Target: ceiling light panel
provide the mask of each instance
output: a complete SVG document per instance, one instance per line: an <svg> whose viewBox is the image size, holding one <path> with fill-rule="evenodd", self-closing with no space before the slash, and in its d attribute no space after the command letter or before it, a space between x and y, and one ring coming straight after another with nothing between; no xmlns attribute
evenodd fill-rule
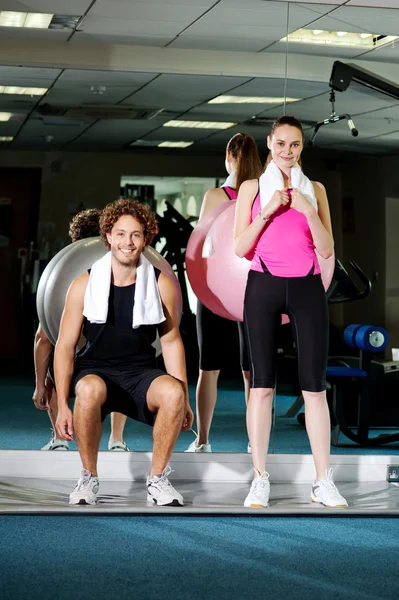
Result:
<svg viewBox="0 0 399 600"><path fill-rule="evenodd" d="M160 143L159 142L158 147L180 148L185 148L190 146L195 142L191 141L189 142L183 141L164 141Z"/></svg>
<svg viewBox="0 0 399 600"><path fill-rule="evenodd" d="M246 96L237 96L221 95L209 101L208 104L280 104L285 102L289 103L296 102L303 98L279 97L268 97Z"/></svg>
<svg viewBox="0 0 399 600"><path fill-rule="evenodd" d="M30 13L24 12L4 11L0 11L0 26L7 27L32 28L47 29L54 15L46 13Z"/></svg>
<svg viewBox="0 0 399 600"><path fill-rule="evenodd" d="M0 121L2 122L6 122L10 120L12 115L12 113L6 112L0 112Z"/></svg>
<svg viewBox="0 0 399 600"><path fill-rule="evenodd" d="M174 127L187 128L210 129L227 129L236 125L237 123L230 122L226 122L218 121L220 122L206 121L190 121L176 120L172 120L163 124L164 127Z"/></svg>
<svg viewBox="0 0 399 600"><path fill-rule="evenodd" d="M0 136L0 142L10 142L14 139L13 136Z"/></svg>
<svg viewBox="0 0 399 600"><path fill-rule="evenodd" d="M324 31L318 34L314 34L314 30L303 29L299 29L279 41L286 42L298 44L315 45L328 47L329 46L353 48L358 48L366 51L375 49L383 46L396 40L399 36L388 36L376 33L368 33L356 32L334 31Z"/></svg>
<svg viewBox="0 0 399 600"><path fill-rule="evenodd" d="M48 13L30 12L0 11L0 26L11 28L42 29L70 30L74 29L81 18L81 15L59 14Z"/></svg>
<svg viewBox="0 0 399 600"><path fill-rule="evenodd" d="M48 88L28 87L12 86L8 86L0 85L0 94L20 95L35 96L41 96L45 94L48 90Z"/></svg>

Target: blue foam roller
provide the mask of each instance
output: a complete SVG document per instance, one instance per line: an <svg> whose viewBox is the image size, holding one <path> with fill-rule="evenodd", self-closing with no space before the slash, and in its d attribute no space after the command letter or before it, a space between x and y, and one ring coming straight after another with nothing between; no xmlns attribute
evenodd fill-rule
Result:
<svg viewBox="0 0 399 600"><path fill-rule="evenodd" d="M355 335L355 339L356 347L360 350L374 353L383 351L388 346L389 338L387 331L381 327L368 325L364 325L358 329Z"/></svg>
<svg viewBox="0 0 399 600"><path fill-rule="evenodd" d="M347 345L351 347L356 349L357 347L355 341L356 332L357 332L362 325L360 324L352 324L348 326L347 326L344 332L344 340Z"/></svg>

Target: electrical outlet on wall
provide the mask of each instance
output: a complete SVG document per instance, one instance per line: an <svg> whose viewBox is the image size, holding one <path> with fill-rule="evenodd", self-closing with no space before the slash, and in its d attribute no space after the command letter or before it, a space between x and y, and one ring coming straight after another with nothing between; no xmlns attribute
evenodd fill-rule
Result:
<svg viewBox="0 0 399 600"><path fill-rule="evenodd" d="M387 481L391 483L399 483L399 465L388 465L387 468Z"/></svg>

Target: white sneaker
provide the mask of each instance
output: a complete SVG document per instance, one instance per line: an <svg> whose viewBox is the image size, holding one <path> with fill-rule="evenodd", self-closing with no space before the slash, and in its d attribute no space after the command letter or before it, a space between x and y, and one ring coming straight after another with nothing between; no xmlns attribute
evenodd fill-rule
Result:
<svg viewBox="0 0 399 600"><path fill-rule="evenodd" d="M250 490L244 502L244 507L259 508L266 508L268 507L270 492L270 487L269 474L266 472L260 473L256 471L258 474L252 482Z"/></svg>
<svg viewBox="0 0 399 600"><path fill-rule="evenodd" d="M311 493L311 498L312 502L317 502L329 507L348 507L347 501L342 497L333 481L332 477L333 473L332 469L329 469L325 478L314 481Z"/></svg>
<svg viewBox="0 0 399 600"><path fill-rule="evenodd" d="M109 451L118 452L130 452L130 450L125 442L117 441L113 442L109 441L108 444L108 449Z"/></svg>
<svg viewBox="0 0 399 600"><path fill-rule="evenodd" d="M186 452L205 453L209 453L212 452L210 443L206 444L198 444L196 439L195 441L191 443L189 447L184 451Z"/></svg>
<svg viewBox="0 0 399 600"><path fill-rule="evenodd" d="M69 504L78 505L76 504L84 505L86 504L91 505L95 505L97 501L97 497L99 489L99 482L98 477L93 476L89 471L83 470L82 475L73 491L70 495L69 500Z"/></svg>
<svg viewBox="0 0 399 600"><path fill-rule="evenodd" d="M182 495L175 490L169 481L167 477L172 471L172 470L168 465L161 475L157 475L147 478L147 501L155 504L159 506L183 506L184 503Z"/></svg>
<svg viewBox="0 0 399 600"><path fill-rule="evenodd" d="M58 451L64 451L69 450L69 445L67 440L57 439L53 436L48 443L40 449L43 451L47 451L51 450Z"/></svg>

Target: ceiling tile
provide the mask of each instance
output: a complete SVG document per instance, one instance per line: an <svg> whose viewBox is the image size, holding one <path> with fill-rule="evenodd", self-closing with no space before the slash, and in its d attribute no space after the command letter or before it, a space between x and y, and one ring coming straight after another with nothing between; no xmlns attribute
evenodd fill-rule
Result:
<svg viewBox="0 0 399 600"><path fill-rule="evenodd" d="M180 33L185 26L189 24L189 21L184 22L174 21L163 22L162 20L145 20L123 19L112 17L107 18L90 16L90 13L84 20L80 28L80 30L90 34L115 35L129 36L138 35L144 36L149 35L153 35L166 37Z"/></svg>
<svg viewBox="0 0 399 600"><path fill-rule="evenodd" d="M9 81L12 85L42 87L48 87L57 77L61 71L60 69L23 67L17 67L0 65L0 85L4 85Z"/></svg>
<svg viewBox="0 0 399 600"><path fill-rule="evenodd" d="M348 4L349 6L364 7L370 7L375 8L377 0L349 0ZM378 0L378 8L398 8L398 0Z"/></svg>
<svg viewBox="0 0 399 600"><path fill-rule="evenodd" d="M318 28L333 31L367 32L388 35L398 35L399 27L399 10L390 9L372 8L363 8L347 6L342 6L335 11L330 17L324 17L316 22L314 26Z"/></svg>
<svg viewBox="0 0 399 600"><path fill-rule="evenodd" d="M246 38L241 38L232 36L222 37L218 35L208 36L196 36L191 34L190 30L177 38L168 46L172 48L197 49L202 50L215 50L257 52L261 50L266 46L275 42L275 37L269 39L265 38L255 38L251 36Z"/></svg>
<svg viewBox="0 0 399 600"><path fill-rule="evenodd" d="M125 20L150 21L154 20L168 22L178 22L188 24L199 17L213 5L215 0L199 0L196 2L187 3L186 0L182 0L178 3L172 3L160 0L149 2L146 0L142 1L132 0L121 1L97 0L89 13L91 17L112 18L116 18Z"/></svg>
<svg viewBox="0 0 399 600"><path fill-rule="evenodd" d="M105 33L103 34L96 33L96 34L79 31L74 34L69 43L71 44L82 43L89 43L96 44L100 43L109 45L113 44L130 45L147 46L164 47L175 38L175 34L164 36L166 35L132 35L126 34L120 35L116 33L110 34Z"/></svg>
<svg viewBox="0 0 399 600"><path fill-rule="evenodd" d="M389 62L399 64L399 40L398 40L377 49L364 53L358 55L358 59L369 61L374 61Z"/></svg>
<svg viewBox="0 0 399 600"><path fill-rule="evenodd" d="M68 37L71 35L71 31L63 30L54 30L30 28L20 28L0 27L0 31L1 37L13 39L33 40L40 41L53 41L62 43L67 41Z"/></svg>
<svg viewBox="0 0 399 600"><path fill-rule="evenodd" d="M153 73L124 72L110 71L86 70L66 69L56 83L56 88L63 88L78 85L83 85L87 86L94 85L105 85L123 87L125 86L135 88L140 87L148 82L157 75Z"/></svg>
<svg viewBox="0 0 399 600"><path fill-rule="evenodd" d="M211 98L246 82L248 78L229 77L181 75L163 74L147 85L144 89L137 92L124 103L128 104L141 105L155 104L163 107L169 110L184 111Z"/></svg>

